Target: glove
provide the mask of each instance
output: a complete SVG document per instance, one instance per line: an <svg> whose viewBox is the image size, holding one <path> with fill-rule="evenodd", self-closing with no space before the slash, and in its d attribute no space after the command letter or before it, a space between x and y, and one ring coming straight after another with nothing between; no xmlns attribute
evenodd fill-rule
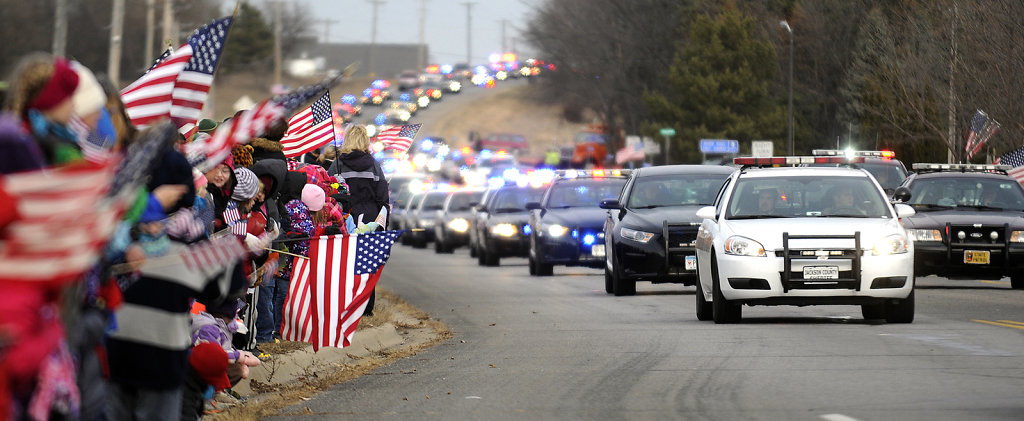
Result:
<svg viewBox="0 0 1024 421"><path fill-rule="evenodd" d="M280 235L280 224L276 221L272 219L268 219L267 224L265 228L265 232L264 236L272 240L278 238Z"/></svg>
<svg viewBox="0 0 1024 421"><path fill-rule="evenodd" d="M247 247L251 253L257 255L262 255L267 251L263 249L265 246L265 242L258 237L252 234L247 233L245 239L245 243Z"/></svg>
<svg viewBox="0 0 1024 421"><path fill-rule="evenodd" d="M324 234L327 235L335 235L342 234L342 233L341 229L337 226L333 225L331 225L324 228Z"/></svg>

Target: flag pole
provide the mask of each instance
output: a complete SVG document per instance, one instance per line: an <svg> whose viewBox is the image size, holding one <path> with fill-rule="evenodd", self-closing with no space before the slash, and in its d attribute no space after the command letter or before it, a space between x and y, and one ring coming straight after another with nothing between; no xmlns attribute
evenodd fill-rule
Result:
<svg viewBox="0 0 1024 421"><path fill-rule="evenodd" d="M287 255L304 259L309 259L309 257L291 253L276 249L274 249L266 247L262 247L263 250L265 250ZM299 241L297 240L292 240L295 241Z"/></svg>

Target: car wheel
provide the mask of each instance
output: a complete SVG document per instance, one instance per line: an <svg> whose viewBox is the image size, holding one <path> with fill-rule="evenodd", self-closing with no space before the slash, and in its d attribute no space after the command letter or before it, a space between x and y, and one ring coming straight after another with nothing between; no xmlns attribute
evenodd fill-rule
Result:
<svg viewBox="0 0 1024 421"><path fill-rule="evenodd" d="M885 318L888 323L912 323L914 319L915 305L915 293L912 291L907 297L894 303L888 302L884 305Z"/></svg>
<svg viewBox="0 0 1024 421"><path fill-rule="evenodd" d="M695 296L696 306L696 316L698 320L703 321L712 320L713 316L713 312L712 303L707 302L705 298L701 283L700 284L699 279L696 283L696 291Z"/></svg>
<svg viewBox="0 0 1024 421"><path fill-rule="evenodd" d="M610 294L614 294L614 284L610 270L606 268L604 273L605 279L605 289L606 293Z"/></svg>
<svg viewBox="0 0 1024 421"><path fill-rule="evenodd" d="M712 317L716 324L739 323L742 318L742 307L738 304L728 302L724 297L721 291L719 275L717 265L717 259L712 258L711 267L713 288Z"/></svg>
<svg viewBox="0 0 1024 421"><path fill-rule="evenodd" d="M440 241L435 241L434 246L434 250L436 254L440 254L444 253L444 247L442 242Z"/></svg>
<svg viewBox="0 0 1024 421"><path fill-rule="evenodd" d="M495 253L486 253L485 262L486 266L495 267L500 266L500 257Z"/></svg>
<svg viewBox="0 0 1024 421"><path fill-rule="evenodd" d="M471 242L469 248L469 253L471 258L474 258L478 256L478 252L477 248L475 244Z"/></svg>
<svg viewBox="0 0 1024 421"><path fill-rule="evenodd" d="M611 273L614 295L617 296L627 296L636 294L636 281L634 280L626 279L620 274L618 262L614 262L614 255L613 258L613 263Z"/></svg>
<svg viewBox="0 0 1024 421"><path fill-rule="evenodd" d="M486 249L481 248L483 249L478 250L477 257L477 261L479 266L484 266L486 263Z"/></svg>
<svg viewBox="0 0 1024 421"><path fill-rule="evenodd" d="M885 310L885 304L866 304L861 306L862 314L865 320L886 319Z"/></svg>
<svg viewBox="0 0 1024 421"><path fill-rule="evenodd" d="M427 242L425 236L423 237L419 237L415 238L413 243L413 247L421 249L426 248Z"/></svg>
<svg viewBox="0 0 1024 421"><path fill-rule="evenodd" d="M1024 274L1020 275L1011 275L1011 289L1024 289Z"/></svg>

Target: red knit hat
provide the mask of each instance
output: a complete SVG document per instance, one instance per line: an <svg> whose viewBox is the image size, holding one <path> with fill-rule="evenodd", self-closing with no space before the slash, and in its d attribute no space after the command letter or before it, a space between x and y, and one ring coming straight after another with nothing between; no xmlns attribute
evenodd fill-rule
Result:
<svg viewBox="0 0 1024 421"><path fill-rule="evenodd" d="M42 111L48 110L68 99L73 95L77 87L79 79L78 75L66 59L56 58L54 64L54 71L51 77L35 97L28 105L28 109L36 109Z"/></svg>
<svg viewBox="0 0 1024 421"><path fill-rule="evenodd" d="M189 357L190 364L198 374L207 384L211 385L218 391L225 389L230 388L231 384L227 374L227 369L229 365L227 354L220 345L208 342L204 342L194 346Z"/></svg>

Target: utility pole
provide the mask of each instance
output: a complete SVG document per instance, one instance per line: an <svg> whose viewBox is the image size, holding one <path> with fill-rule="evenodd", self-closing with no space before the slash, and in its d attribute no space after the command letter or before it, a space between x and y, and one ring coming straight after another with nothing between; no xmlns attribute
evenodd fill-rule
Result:
<svg viewBox="0 0 1024 421"><path fill-rule="evenodd" d="M172 39L173 13L173 7L172 0L164 0L162 32L161 43L170 43L171 46L174 46L176 39Z"/></svg>
<svg viewBox="0 0 1024 421"><path fill-rule="evenodd" d="M420 0L421 5L420 10L419 36L418 55L417 65L418 67L417 71L422 72L425 68L425 28L426 6L426 0Z"/></svg>
<svg viewBox="0 0 1024 421"><path fill-rule="evenodd" d="M154 43L155 19L155 0L146 0L146 26L145 43L143 63L142 62L143 68L147 68L151 64L154 59L153 49Z"/></svg>
<svg viewBox="0 0 1024 421"><path fill-rule="evenodd" d="M507 19L503 19L499 22L501 22L501 54L508 52L507 48L506 37L506 28L508 21Z"/></svg>
<svg viewBox="0 0 1024 421"><path fill-rule="evenodd" d="M114 0L112 8L111 28L109 48L108 71L108 75L116 87L120 82L119 75L121 56L122 38L125 0Z"/></svg>
<svg viewBox="0 0 1024 421"><path fill-rule="evenodd" d="M466 43L466 63L472 66L471 51L472 30L471 29L471 11L472 7L476 3L468 2L460 3L466 7L467 24L466 25L467 30Z"/></svg>
<svg viewBox="0 0 1024 421"><path fill-rule="evenodd" d="M68 0L56 0L55 21L54 39L52 45L52 51L53 55L63 57L66 55L67 21L67 4Z"/></svg>
<svg viewBox="0 0 1024 421"><path fill-rule="evenodd" d="M279 86L282 82L282 48L281 41L283 27L282 23L281 8L281 1L273 1L274 21L274 84Z"/></svg>
<svg viewBox="0 0 1024 421"><path fill-rule="evenodd" d="M954 154L954 150L958 149L958 144L955 137L955 113L954 90L954 76L956 57L956 21L958 13L957 7L954 5L951 18L951 40L949 70L949 89L948 112L948 140L947 163L953 163L955 158Z"/></svg>
<svg viewBox="0 0 1024 421"><path fill-rule="evenodd" d="M329 43L329 38L330 28L332 24L341 22L339 20L326 18L324 19L319 19L315 22L324 24L324 33L323 40L320 42L323 44Z"/></svg>
<svg viewBox="0 0 1024 421"><path fill-rule="evenodd" d="M780 22L781 27L787 30L789 37L789 42L790 46L789 51L789 90L787 128L787 153L790 157L794 154L793 135L793 57L794 53L793 44L793 32L791 27L786 20Z"/></svg>
<svg viewBox="0 0 1024 421"><path fill-rule="evenodd" d="M378 10L378 6L385 2L382 0L367 0L373 5L373 9L371 31L371 41L368 64L368 75L371 77L375 77L374 58L375 60L376 38L376 34Z"/></svg>

